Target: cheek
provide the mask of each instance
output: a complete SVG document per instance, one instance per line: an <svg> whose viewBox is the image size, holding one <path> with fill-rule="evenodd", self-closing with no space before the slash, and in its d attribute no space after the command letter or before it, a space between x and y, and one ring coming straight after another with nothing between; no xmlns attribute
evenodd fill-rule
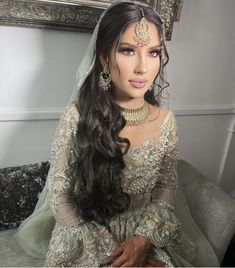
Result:
<svg viewBox="0 0 235 268"><path fill-rule="evenodd" d="M115 78L118 79L122 78L127 77L130 72L131 63L124 57L120 56L116 56L116 63L114 67L113 65L113 75L115 75Z"/></svg>
<svg viewBox="0 0 235 268"><path fill-rule="evenodd" d="M160 58L157 58L159 59L153 62L151 67L150 70L152 70L152 75L155 76L159 73L160 69Z"/></svg>
<svg viewBox="0 0 235 268"><path fill-rule="evenodd" d="M129 64L124 62L125 61L120 61L119 63L117 60L117 68L119 71L119 73L120 77L124 77L127 76L127 75L130 71L130 66Z"/></svg>

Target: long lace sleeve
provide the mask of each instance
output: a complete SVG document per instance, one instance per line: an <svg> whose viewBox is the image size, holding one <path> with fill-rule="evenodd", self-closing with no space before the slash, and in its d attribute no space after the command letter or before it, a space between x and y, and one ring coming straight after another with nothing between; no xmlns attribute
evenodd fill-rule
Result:
<svg viewBox="0 0 235 268"><path fill-rule="evenodd" d="M73 168L73 166L75 159L71 145L72 141L76 134L79 117L76 107L71 105L71 106L66 107L60 118L60 120L56 130L54 140L52 144L51 155L51 166L48 177L49 181L49 206L52 213L57 223L62 226L67 227L75 225L80 223L79 216L76 211L75 206L72 201L73 189L75 185L75 174Z"/></svg>
<svg viewBox="0 0 235 268"><path fill-rule="evenodd" d="M135 232L136 235L144 236L149 238L155 247L160 248L169 245L174 240L180 243L181 226L174 214L174 199L177 186L177 174L176 170L178 150L178 143L177 128L174 115L172 111L169 111L167 120L162 130L164 137L163 137L161 146L165 146L165 153L162 161L162 165L156 185L152 191L150 204L145 209L141 219Z"/></svg>
<svg viewBox="0 0 235 268"><path fill-rule="evenodd" d="M85 223L80 217L77 211L74 201L74 191L76 180L76 173L73 167L76 159L72 146L72 141L75 137L77 131L77 127L79 119L79 114L75 105L71 103L63 112L56 130L55 137L52 145L51 156L51 166L48 177L49 181L49 208L56 221L56 224L52 234L46 258L45 266L70 266L74 265L74 261L80 258L81 264L84 260L94 266L99 265L108 261L106 253L114 248L117 245L112 236L106 228L94 222Z"/></svg>

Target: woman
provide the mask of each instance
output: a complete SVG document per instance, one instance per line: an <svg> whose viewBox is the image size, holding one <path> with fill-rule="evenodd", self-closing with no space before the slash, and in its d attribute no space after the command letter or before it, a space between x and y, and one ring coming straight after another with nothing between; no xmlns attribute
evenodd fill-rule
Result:
<svg viewBox="0 0 235 268"><path fill-rule="evenodd" d="M102 16L96 27L87 52L78 72L78 84L72 99L60 118L52 148L51 165L46 186L33 215L22 224L18 233L18 240L26 251L35 256L46 254L46 266L100 266L109 265L115 267L146 266L190 266L186 255L182 249L187 245L192 246L182 230L180 222L175 218L173 203L175 190L177 186L176 170L177 154L177 130L173 111L160 107L160 94L164 87L164 67L169 59L164 41L163 26L159 15L150 7L139 2L121 1L109 7ZM24 236L30 229L34 237ZM47 241L51 235L49 246Z"/></svg>

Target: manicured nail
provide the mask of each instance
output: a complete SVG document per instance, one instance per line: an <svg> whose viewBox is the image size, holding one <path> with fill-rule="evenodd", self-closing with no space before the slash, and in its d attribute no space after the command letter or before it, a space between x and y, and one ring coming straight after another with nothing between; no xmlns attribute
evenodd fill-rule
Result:
<svg viewBox="0 0 235 268"><path fill-rule="evenodd" d="M107 254L106 252L107 256L112 256L112 252L107 252Z"/></svg>

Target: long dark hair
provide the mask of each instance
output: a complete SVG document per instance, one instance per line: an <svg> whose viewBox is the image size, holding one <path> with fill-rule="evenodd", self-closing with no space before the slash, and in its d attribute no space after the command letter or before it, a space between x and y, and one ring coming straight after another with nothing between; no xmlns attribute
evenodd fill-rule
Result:
<svg viewBox="0 0 235 268"><path fill-rule="evenodd" d="M115 100L113 95L114 89L112 84L111 90L105 91L99 85L99 75L102 70L102 66L99 59L99 55L103 55L105 58L110 56L111 48L117 48L120 37L131 22L140 21L142 17L141 7L143 9L145 18L156 25L159 34L162 41L164 56L160 56L160 71L158 75L159 82L164 82L164 78L163 69L168 60L168 56L163 38L163 32L161 19L152 8L128 2L122 2L108 9L102 19L99 28L96 43L96 56L94 68L88 76L80 89L78 99L76 104L80 115L75 143L75 148L77 155L77 172L78 179L77 198L77 202L80 215L85 221L89 221L93 220L108 227L108 220L117 213L125 212L130 204L130 195L122 190L122 173L125 166L123 157L127 152L130 146L129 139L119 137L119 133L124 127L126 123ZM147 102L154 105L159 106L159 92L165 88L158 82L159 91L157 95L152 90L147 92L144 97Z"/></svg>

